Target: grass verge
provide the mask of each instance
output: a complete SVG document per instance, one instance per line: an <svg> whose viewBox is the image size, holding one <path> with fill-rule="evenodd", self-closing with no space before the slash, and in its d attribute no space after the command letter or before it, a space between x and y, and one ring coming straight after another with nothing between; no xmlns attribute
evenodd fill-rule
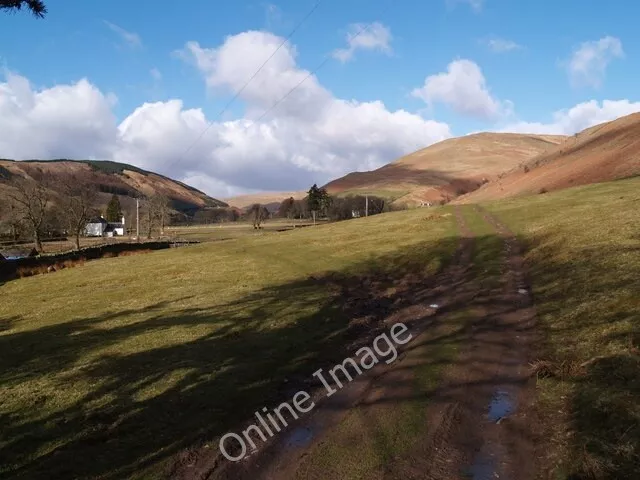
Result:
<svg viewBox="0 0 640 480"><path fill-rule="evenodd" d="M563 479L586 478L601 479L634 478L640 471L640 358L638 354L640 343L640 268L640 179L636 178L486 205L512 228L528 248L526 259L533 281L533 290L541 326L545 336L545 344L541 353L544 362L543 376L538 383L541 408L551 446L548 468L553 478Z"/></svg>

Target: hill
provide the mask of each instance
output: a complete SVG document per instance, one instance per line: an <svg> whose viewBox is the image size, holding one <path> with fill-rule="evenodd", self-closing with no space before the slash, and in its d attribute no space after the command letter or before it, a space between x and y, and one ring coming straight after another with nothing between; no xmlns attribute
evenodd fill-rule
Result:
<svg viewBox="0 0 640 480"><path fill-rule="evenodd" d="M263 192L255 194L241 195L223 199L228 205L242 210L254 204L258 203L266 206L271 211L277 211L281 202L285 199L292 197L296 200L303 199L306 195L306 191L293 191L291 192Z"/></svg>
<svg viewBox="0 0 640 480"><path fill-rule="evenodd" d="M78 160L61 159L46 161L30 160L26 161L0 160L0 196L10 188L11 178L15 176L30 178L46 178L47 188L60 195L62 185L72 179L75 181L94 186L99 193L99 204L106 205L113 194L117 194L125 211L132 209L135 204L135 197L141 194L147 195L162 194L169 198L171 207L175 211L190 215L205 207L228 206L223 202L213 198L190 186L170 178L129 165L110 161Z"/></svg>
<svg viewBox="0 0 640 480"><path fill-rule="evenodd" d="M575 135L556 147L519 165L501 177L456 201L462 203L469 203L558 190L574 186L596 183L640 175L640 112L589 128Z"/></svg>
<svg viewBox="0 0 640 480"><path fill-rule="evenodd" d="M554 147L565 140L565 136L536 135L505 133L480 133L443 141L401 158L376 170L368 172L355 172L328 183L326 187L329 193L343 195L350 193L368 193L385 197L400 203L415 205L423 201L436 202L447 200L475 189L513 167Z"/></svg>

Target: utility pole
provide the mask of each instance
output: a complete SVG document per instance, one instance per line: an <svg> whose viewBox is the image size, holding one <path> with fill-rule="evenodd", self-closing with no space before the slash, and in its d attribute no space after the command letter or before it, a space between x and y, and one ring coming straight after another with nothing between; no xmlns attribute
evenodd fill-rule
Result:
<svg viewBox="0 0 640 480"><path fill-rule="evenodd" d="M368 217L368 194L366 194L365 197L365 217Z"/></svg>
<svg viewBox="0 0 640 480"><path fill-rule="evenodd" d="M139 242L139 198L136 198L136 241Z"/></svg>

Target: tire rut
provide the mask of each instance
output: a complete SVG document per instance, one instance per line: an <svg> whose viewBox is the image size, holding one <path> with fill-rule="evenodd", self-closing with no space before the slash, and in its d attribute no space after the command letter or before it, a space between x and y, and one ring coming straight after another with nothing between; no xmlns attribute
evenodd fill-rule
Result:
<svg viewBox="0 0 640 480"><path fill-rule="evenodd" d="M476 285L476 295L459 295L469 303L458 307L468 309L470 319L462 341L464 345L455 363L449 367L440 386L430 399L427 436L422 444L387 471L386 479L426 479L435 480L468 479L481 480L497 478L516 479L531 479L535 478L534 441L527 418L535 394L528 369L535 337L535 313L520 248L515 237L507 227L483 209L476 207L475 211L494 229L503 242L501 285L493 290L467 278L469 282Z"/></svg>

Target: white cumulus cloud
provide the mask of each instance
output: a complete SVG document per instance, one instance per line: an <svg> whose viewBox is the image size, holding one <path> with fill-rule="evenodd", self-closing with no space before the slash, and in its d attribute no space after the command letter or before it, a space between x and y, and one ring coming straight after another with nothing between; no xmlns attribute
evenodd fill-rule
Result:
<svg viewBox="0 0 640 480"><path fill-rule="evenodd" d="M344 63L352 59L358 50L373 50L382 52L388 54L392 53L391 43L392 39L392 35L389 28L378 22L368 24L359 23L350 25L346 38L348 47L335 50L333 53L333 57Z"/></svg>
<svg viewBox="0 0 640 480"><path fill-rule="evenodd" d="M34 91L29 81L23 77L6 71L6 81L0 85L0 155L4 158L34 159L43 158L73 158L108 157L111 152L112 141L116 134L116 119L111 111L116 99L111 95L105 95L85 79L69 85L59 85L46 89Z"/></svg>
<svg viewBox="0 0 640 480"><path fill-rule="evenodd" d="M436 103L442 103L448 105L460 114L487 120L494 120L510 113L512 105L507 101L501 101L495 98L488 89L486 80L479 66L472 61L465 59L459 59L448 64L447 71L427 77L423 86L413 90L412 95L423 100L430 106Z"/></svg>
<svg viewBox="0 0 640 480"><path fill-rule="evenodd" d="M240 98L245 101L252 113L260 113L268 108L284 96L295 87L299 86L278 109L278 115L306 116L313 115L327 103L331 96L319 83L315 76L309 76L309 72L298 67L296 62L297 50L287 44L281 47L254 78L255 73L282 43L283 39L268 32L250 31L227 37L223 45L216 48L203 48L196 42L189 42L180 53L184 59L193 61L197 68L204 76L208 87L216 94L228 95L238 92L252 76L253 78L242 92Z"/></svg>
<svg viewBox="0 0 640 480"><path fill-rule="evenodd" d="M581 103L571 108L557 111L553 115L553 120L548 123L522 121L507 125L499 130L505 132L547 134L555 134L572 135L587 128L625 116L633 113L640 112L640 102L633 102L626 100L605 100L601 102L594 100Z"/></svg>
<svg viewBox="0 0 640 480"><path fill-rule="evenodd" d="M142 104L119 123L112 112L115 97L103 93L88 81L37 89L22 77L10 73L0 87L0 150L4 157L20 159L35 158L103 158L134 164L204 188L209 194L221 196L258 190L287 190L305 188L315 182L320 184L351 171L376 168L402 155L452 136L449 126L403 110L390 111L381 101L365 102L336 98L313 75L264 119L256 121L257 117L310 73L297 66L295 47L284 45L239 97L246 108L245 117L227 121L211 121L201 109L186 109L180 99ZM245 32L228 38L217 48L205 48L194 42L188 43L182 53L194 63L211 91L228 95L237 91L282 41L280 37L264 32Z"/></svg>
<svg viewBox="0 0 640 480"><path fill-rule="evenodd" d="M567 69L572 85L577 86L584 86L599 87L602 83L606 74L606 70L611 61L617 58L624 58L624 53L621 41L615 37L607 36L595 41L583 42L573 53L567 64Z"/></svg>

